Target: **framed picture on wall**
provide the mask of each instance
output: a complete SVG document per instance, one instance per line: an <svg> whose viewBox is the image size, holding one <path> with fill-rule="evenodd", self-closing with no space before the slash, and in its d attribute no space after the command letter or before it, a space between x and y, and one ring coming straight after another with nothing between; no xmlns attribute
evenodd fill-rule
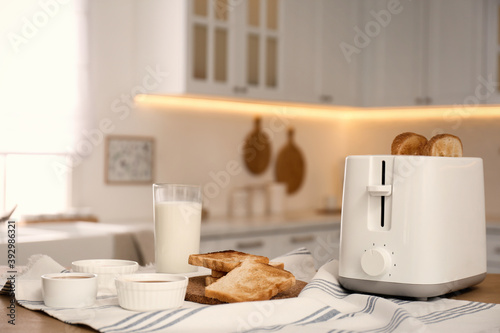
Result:
<svg viewBox="0 0 500 333"><path fill-rule="evenodd" d="M154 138L150 137L128 136L109 136L106 138L105 167L105 181L109 184L152 184L154 175Z"/></svg>

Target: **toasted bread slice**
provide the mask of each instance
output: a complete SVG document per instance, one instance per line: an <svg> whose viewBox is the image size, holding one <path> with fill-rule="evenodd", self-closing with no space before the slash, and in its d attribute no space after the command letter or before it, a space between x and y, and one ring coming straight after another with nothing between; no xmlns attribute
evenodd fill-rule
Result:
<svg viewBox="0 0 500 333"><path fill-rule="evenodd" d="M213 283L217 281L217 280L221 278L219 278L211 276L206 276L205 279L205 286L208 286Z"/></svg>
<svg viewBox="0 0 500 333"><path fill-rule="evenodd" d="M463 146L461 140L456 136L449 134L438 134L430 139L424 148L424 155L431 156L457 157L463 157Z"/></svg>
<svg viewBox="0 0 500 333"><path fill-rule="evenodd" d="M396 136L392 143L391 148L391 154L396 155L422 155L424 147L427 143L427 139L423 136L412 132L406 132Z"/></svg>
<svg viewBox="0 0 500 333"><path fill-rule="evenodd" d="M211 273L211 277L214 278L219 278L224 276L228 273L227 272L212 270ZM280 269L284 269L284 263L280 262L269 262L268 264L272 266Z"/></svg>
<svg viewBox="0 0 500 333"><path fill-rule="evenodd" d="M201 266L217 271L226 272L230 271L240 264L243 260L249 260L267 264L269 261L268 257L254 255L236 251L232 250L228 250L224 251L202 254L193 254L189 256L188 263L197 266Z"/></svg>
<svg viewBox="0 0 500 333"><path fill-rule="evenodd" d="M211 272L211 276L215 278L219 278L227 274L227 272L212 270Z"/></svg>
<svg viewBox="0 0 500 333"><path fill-rule="evenodd" d="M270 266L277 267L275 268L282 269L283 271L284 267L284 263L280 262L270 262L268 263Z"/></svg>
<svg viewBox="0 0 500 333"><path fill-rule="evenodd" d="M205 288L205 296L218 299L218 300L229 303L236 302L268 300L280 292L286 291L295 284L295 278L293 274L287 271L265 264L249 260L245 260L240 265L218 280Z"/></svg>

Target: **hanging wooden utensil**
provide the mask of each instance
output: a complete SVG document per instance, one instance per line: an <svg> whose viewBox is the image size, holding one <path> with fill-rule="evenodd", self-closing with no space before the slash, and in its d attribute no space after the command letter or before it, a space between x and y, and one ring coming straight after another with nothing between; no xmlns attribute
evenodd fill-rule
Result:
<svg viewBox="0 0 500 333"><path fill-rule="evenodd" d="M284 147L280 151L277 157L275 171L275 177L277 182L285 183L287 186L287 193L291 194L297 191L300 187L303 181L305 172L305 161L301 151L294 142L294 129L290 128L288 132L288 141Z"/></svg>
<svg viewBox="0 0 500 333"><path fill-rule="evenodd" d="M245 164L249 171L254 174L261 174L266 170L270 162L271 154L271 146L269 138L267 134L261 130L261 117L256 117L254 121L254 129L246 138L243 152Z"/></svg>

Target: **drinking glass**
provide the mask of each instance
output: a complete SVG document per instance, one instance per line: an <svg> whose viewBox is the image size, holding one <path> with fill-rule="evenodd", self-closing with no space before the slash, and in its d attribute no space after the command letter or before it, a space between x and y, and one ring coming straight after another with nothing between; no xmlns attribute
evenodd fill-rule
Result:
<svg viewBox="0 0 500 333"><path fill-rule="evenodd" d="M202 203L200 186L175 184L153 184L155 240L155 251L156 271L160 273L185 273L197 271L197 267L188 264L188 258L190 254L199 254Z"/></svg>

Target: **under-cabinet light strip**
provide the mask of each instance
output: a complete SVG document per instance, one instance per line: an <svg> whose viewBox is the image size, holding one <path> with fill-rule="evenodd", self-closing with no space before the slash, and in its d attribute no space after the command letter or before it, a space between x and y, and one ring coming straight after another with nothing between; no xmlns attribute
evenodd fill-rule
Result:
<svg viewBox="0 0 500 333"><path fill-rule="evenodd" d="M392 120L405 119L440 119L452 122L459 119L478 118L500 118L500 105L490 105L472 106L464 105L442 106L404 107L372 108L316 105L272 102L262 102L250 100L222 99L187 95L137 95L134 100L139 108L178 109L203 110L218 112L261 114L279 115L288 117L323 118L348 120L365 119L388 119Z"/></svg>

